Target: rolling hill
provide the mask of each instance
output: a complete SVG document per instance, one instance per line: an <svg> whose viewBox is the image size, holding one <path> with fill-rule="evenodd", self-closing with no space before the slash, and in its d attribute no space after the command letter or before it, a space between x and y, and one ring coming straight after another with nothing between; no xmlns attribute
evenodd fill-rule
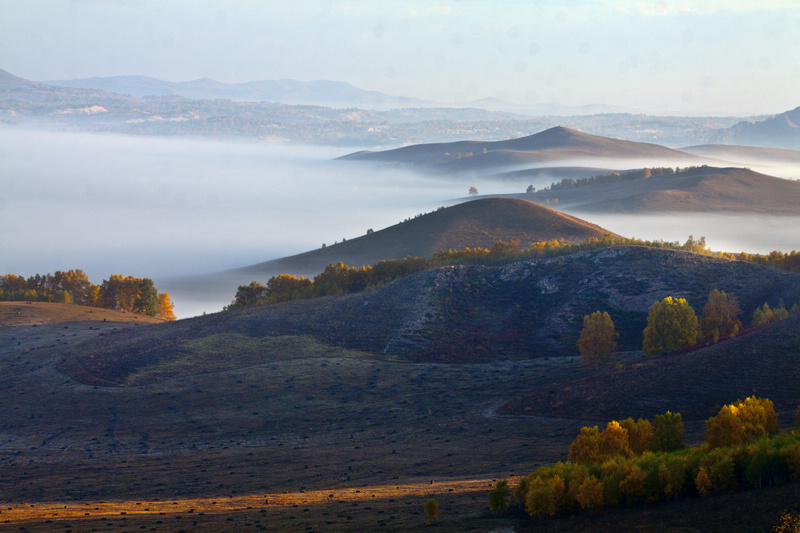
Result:
<svg viewBox="0 0 800 533"><path fill-rule="evenodd" d="M376 291L238 310L164 324L137 326L107 322L25 323L0 327L0 390L4 390L0 492L4 495L3 516L8 528L44 531L58 529L255 530L356 530L425 531L422 503L434 494L444 510L438 531L530 529L528 516L489 517L485 493L497 479L526 474L537 466L563 460L569 445L583 426L603 425L619 409L649 417L676 405L685 410L686 443L702 441L703 416L749 392L775 399L784 428L796 405L798 317L691 353L647 360L634 354L624 355L622 368L597 371L582 366L573 346L582 313L607 308L618 325L622 349L636 349L648 305L668 294L686 297L697 310L714 286L736 293L746 314L764 301L800 299L800 274L676 251L642 248L616 248L498 266L446 267L401 279ZM577 529L674 531L690 527L711 531L753 531L755 524L773 524L797 493L796 484L780 488L538 521L537 529L563 532ZM544 395L564 403L535 401Z"/></svg>
<svg viewBox="0 0 800 533"><path fill-rule="evenodd" d="M524 246L534 242L562 239L568 242L578 242L593 237L601 237L610 232L598 226L525 200L504 198L488 198L471 201L429 213L363 236L320 249L247 267L235 272L257 275L283 273L310 276L320 273L328 264L341 262L352 266L371 265L386 259L400 259L411 256L431 258L436 251L469 247L490 248L498 240L510 241L517 240Z"/></svg>
<svg viewBox="0 0 800 533"><path fill-rule="evenodd" d="M332 298L323 298L264 306L182 321L168 328L152 329L147 337L135 333L82 348L72 354L68 372L81 381L124 382L132 371L175 357L193 357L184 342L190 337L216 335L242 335L248 338L279 335L311 336L321 343L411 360L474 363L509 358L531 358L573 355L583 316L599 309L608 310L621 333L620 345L622 350L639 350L650 304L669 295L686 298L695 309L700 310L714 287L736 294L747 315L765 301L776 303L780 297L790 304L800 300L800 275L746 263L662 249L623 247L579 253L564 257L519 262L496 267L476 266L445 267L403 278L379 290Z"/></svg>
<svg viewBox="0 0 800 533"><path fill-rule="evenodd" d="M765 213L795 215L800 214L800 182L764 175L745 168L719 168L702 166L682 172L633 181L592 185L562 190L540 191L532 195L515 195L543 202L557 198L559 208L580 213L611 213L696 212Z"/></svg>
<svg viewBox="0 0 800 533"><path fill-rule="evenodd" d="M562 127L555 127L526 137L493 142L465 141L414 145L380 152L361 151L341 157L340 160L382 163L399 163L414 168L440 173L485 172L529 166L564 166L563 161L573 166L579 161L585 166L599 166L607 168L612 161L614 168L629 168L637 166L686 165L705 161L702 157L655 144L629 141L593 135Z"/></svg>

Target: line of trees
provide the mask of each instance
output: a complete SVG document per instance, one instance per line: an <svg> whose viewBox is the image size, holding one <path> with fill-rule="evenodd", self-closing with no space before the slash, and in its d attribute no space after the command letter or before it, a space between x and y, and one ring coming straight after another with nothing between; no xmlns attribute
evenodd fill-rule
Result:
<svg viewBox="0 0 800 533"><path fill-rule="evenodd" d="M800 272L800 253L793 251L786 253L778 251L773 251L766 255L754 254L750 254L742 252L735 257L739 260L762 265L778 268L792 272Z"/></svg>
<svg viewBox="0 0 800 533"><path fill-rule="evenodd" d="M112 275L100 285L93 284L82 270L57 271L53 274L35 275L28 278L13 274L7 274L0 277L0 301L35 301L76 304L137 313L167 320L175 320L174 305L171 301L168 293L159 293L150 278L137 278L132 276Z"/></svg>
<svg viewBox="0 0 800 533"><path fill-rule="evenodd" d="M646 179L656 176L671 175L675 173L698 167L687 167L683 169L678 168L674 169L670 167L655 167L651 168L636 169L624 172L615 172L604 174L599 174L591 177L574 179L570 178L565 178L557 183L551 183L550 187L545 187L542 191L555 191L566 190L600 184L627 182ZM534 192L530 186L526 192L530 193Z"/></svg>
<svg viewBox="0 0 800 533"><path fill-rule="evenodd" d="M691 347L699 343L709 343L735 337L742 329L743 325L738 317L742 312L734 295L715 289L710 293L699 320L694 311L685 299L668 297L656 302L650 307L646 327L643 332L643 352L650 357ZM588 366L613 361L617 347L616 340L619 336L609 313L597 311L585 316L577 345L584 364ZM797 303L788 312L782 301L772 310L766 302L753 313L752 327L768 324L800 312L800 307Z"/></svg>
<svg viewBox="0 0 800 533"><path fill-rule="evenodd" d="M449 249L435 252L432 258L413 257L397 260L386 260L371 266L353 267L340 263L328 265L324 271L312 279L285 274L273 277L264 285L256 281L238 287L237 292L229 309L337 294L343 294L376 288L401 277L429 269L447 265L462 264L497 265L517 261L557 257L592 250L625 246L638 246L677 250L735 260L763 263L765 257L778 257L781 252L773 252L768 256L741 254L737 255L708 251L704 237L697 239L690 235L685 243L658 240L652 241L611 236L607 234L601 238L593 237L578 243L567 243L563 239L531 243L528 247L522 246L518 240L495 242L491 248L467 247L460 250ZM771 259L769 265L780 268L793 266L790 260L782 262ZM800 258L800 254L792 252L787 256Z"/></svg>
<svg viewBox="0 0 800 533"><path fill-rule="evenodd" d="M255 305L271 304L286 301L352 293L377 288L405 276L431 268L428 258L408 257L401 260L382 261L373 266L350 267L341 263L328 265L324 271L311 279L285 274L271 277L265 286L255 281L243 286L239 286L234 301L225 309L233 309Z"/></svg>
<svg viewBox="0 0 800 533"><path fill-rule="evenodd" d="M596 427L584 427L571 446L568 461L540 468L523 478L514 491L514 501L534 517L601 507L628 506L674 499L684 496L705 496L715 492L730 491L746 486L761 487L800 478L800 410L795 430L778 434L776 414L771 400L751 397L722 407L717 415L706 421L706 442L700 446L687 449L682 442L683 424L680 414L667 413L655 417L654 422L642 419L635 422L630 418L620 422L611 421L602 432Z"/></svg>

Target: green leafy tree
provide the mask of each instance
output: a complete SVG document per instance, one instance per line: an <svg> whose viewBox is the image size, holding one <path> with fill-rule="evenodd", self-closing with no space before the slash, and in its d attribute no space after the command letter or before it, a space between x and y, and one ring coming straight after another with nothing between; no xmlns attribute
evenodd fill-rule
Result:
<svg viewBox="0 0 800 533"><path fill-rule="evenodd" d="M651 447L652 451L671 451L680 449L684 447L683 441L684 427L681 414L668 411L665 414L655 416L653 426L653 437Z"/></svg>
<svg viewBox="0 0 800 533"><path fill-rule="evenodd" d="M734 294L728 295L723 291L715 289L709 295L708 301L703 308L700 323L700 340L704 342L711 341L715 342L721 338L733 338L743 326L741 322L737 317L741 312Z"/></svg>
<svg viewBox="0 0 800 533"><path fill-rule="evenodd" d="M551 516L555 514L557 510L557 504L550 486L546 481L540 478L536 478L530 482L525 500L525 508L527 513L532 517L542 515L547 516Z"/></svg>
<svg viewBox="0 0 800 533"><path fill-rule="evenodd" d="M620 491L625 497L627 505L638 503L644 499L645 489L645 485L647 474L637 465L633 463L626 463L623 468L622 472L623 476L619 486Z"/></svg>
<svg viewBox="0 0 800 533"><path fill-rule="evenodd" d="M267 288L260 283L253 281L248 285L243 285L238 287L233 307L237 307L255 305L258 301L267 298Z"/></svg>
<svg viewBox="0 0 800 533"><path fill-rule="evenodd" d="M428 525L432 524L437 520L439 512L439 506L435 498L429 498L426 502L424 506L424 510L428 518L427 523Z"/></svg>
<svg viewBox="0 0 800 533"><path fill-rule="evenodd" d="M697 339L698 321L694 311L685 299L675 298L670 296L659 302L655 302L650 309L647 322L647 326L644 331L643 351L648 357L656 356L666 352L672 352L695 344Z"/></svg>
<svg viewBox="0 0 800 533"><path fill-rule="evenodd" d="M598 362L606 362L611 360L618 347L616 341L619 335L609 314L598 310L591 314L584 316L583 325L577 345L584 364L597 366Z"/></svg>
<svg viewBox="0 0 800 533"><path fill-rule="evenodd" d="M752 325L755 327L768 324L787 318L790 314L790 312L786 310L782 300L781 300L776 308L772 309L766 302L760 307L755 310L752 316Z"/></svg>
<svg viewBox="0 0 800 533"><path fill-rule="evenodd" d="M139 281L138 295L133 306L133 311L139 313L155 317L158 313L158 293L152 280L148 278L144 278Z"/></svg>
<svg viewBox="0 0 800 533"><path fill-rule="evenodd" d="M508 480L499 480L494 489L488 492L489 507L492 512L498 514L505 512L508 508L509 492Z"/></svg>

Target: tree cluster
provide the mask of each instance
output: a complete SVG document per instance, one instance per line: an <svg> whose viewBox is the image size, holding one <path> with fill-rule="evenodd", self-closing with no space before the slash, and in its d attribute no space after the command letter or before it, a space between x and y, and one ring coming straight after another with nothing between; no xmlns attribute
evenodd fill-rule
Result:
<svg viewBox="0 0 800 533"><path fill-rule="evenodd" d="M776 308L771 308L766 302L760 307L755 310L752 316L752 326L756 327L769 324L786 318L791 315L797 314L800 310L800 306L796 303L792 306L791 310L787 311L782 300L780 300Z"/></svg>
<svg viewBox="0 0 800 533"><path fill-rule="evenodd" d="M83 270L70 270L65 272L56 270L55 274L36 275L26 278L13 274L6 274L0 278L0 301L35 301L76 304L132 312L175 321L174 306L167 293L159 293L151 279L120 275L112 275L100 285L92 284Z"/></svg>
<svg viewBox="0 0 800 533"><path fill-rule="evenodd" d="M743 486L760 487L800 478L800 428L788 433L776 433L774 408L768 399L748 398L723 407L718 415L707 420L707 443L693 448L685 448L682 443L683 425L679 414L668 413L656 417L653 424L641 419L636 423L630 418L621 422L611 421L602 433L596 428L584 428L571 446L568 461L538 469L522 479L514 491L514 501L523 506L532 517L593 508L656 502L686 496L703 496L716 492L734 490ZM727 428L720 432L716 428Z"/></svg>
<svg viewBox="0 0 800 533"><path fill-rule="evenodd" d="M448 249L435 252L431 259L415 257L398 260L387 260L371 266L353 267L341 263L328 265L322 273L309 280L303 277L298 278L290 274L281 274L270 279L266 286L256 281L239 287L232 303L227 309L336 294L343 294L376 288L401 277L436 267L459 264L464 265L476 264L485 265L505 264L510 262L564 256L580 252L625 246L641 246L653 248L681 250L735 260L733 255L708 251L703 237L696 241L692 235L684 244L660 240L650 241L605 235L601 238L593 237L578 243L568 243L562 240L554 240L531 243L528 247L522 246L519 241L497 241L491 248L469 247L459 250Z"/></svg>
<svg viewBox="0 0 800 533"><path fill-rule="evenodd" d="M570 178L565 178L557 183L553 183L544 190L555 191L566 190L594 185L625 182L648 179L654 176L672 175L676 171L670 167L656 167L631 170L626 172L615 172L604 174L599 174L591 177L574 179ZM686 170L693 167L687 167ZM525 191L530 193L534 191Z"/></svg>
<svg viewBox="0 0 800 533"><path fill-rule="evenodd" d="M778 251L773 251L766 255L754 254L750 254L742 252L736 256L737 260L778 268L792 272L800 272L800 253L793 251L786 253Z"/></svg>
<svg viewBox="0 0 800 533"><path fill-rule="evenodd" d="M243 286L239 286L234 301L227 309L233 309L255 305L260 305L300 299L307 299L331 295L348 294L377 288L397 279L430 268L430 259L415 257L410 257L400 260L382 261L373 266L351 267L341 263L328 265L325 270L312 279L283 274L270 278L265 286L255 281Z"/></svg>

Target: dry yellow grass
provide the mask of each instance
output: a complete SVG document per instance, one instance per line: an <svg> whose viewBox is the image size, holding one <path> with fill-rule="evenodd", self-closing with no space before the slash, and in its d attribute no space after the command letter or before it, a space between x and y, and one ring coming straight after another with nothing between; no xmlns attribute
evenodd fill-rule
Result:
<svg viewBox="0 0 800 533"><path fill-rule="evenodd" d="M38 325L71 322L97 321L102 322L160 323L165 321L141 314L70 304L40 302L4 301L0 304L0 327Z"/></svg>
<svg viewBox="0 0 800 533"><path fill-rule="evenodd" d="M43 520L57 521L62 520L89 519L124 515L130 517L140 516L197 513L232 512L249 509L321 504L329 502L355 502L454 493L486 492L495 487L496 479L471 479L467 480L450 480L398 485L382 485L282 493L263 493L235 496L149 501L145 500L111 501L29 502L12 504L0 503L0 521L6 525L19 522ZM511 486L517 483L519 478L507 478Z"/></svg>

